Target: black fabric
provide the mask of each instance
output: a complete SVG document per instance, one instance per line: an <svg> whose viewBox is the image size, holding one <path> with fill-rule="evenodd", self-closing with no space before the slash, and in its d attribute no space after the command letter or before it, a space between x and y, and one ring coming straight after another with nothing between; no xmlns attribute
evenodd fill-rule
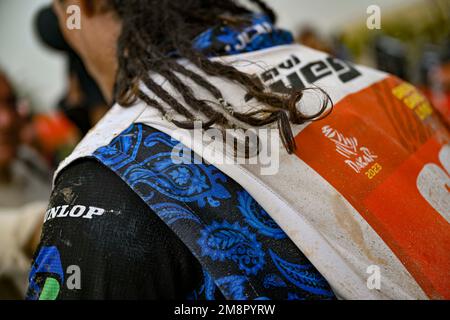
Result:
<svg viewBox="0 0 450 320"><path fill-rule="evenodd" d="M77 218L55 218L45 222L40 247L56 247L60 253L63 270L72 265L80 266L81 273L81 290L70 290L63 284L57 299L184 299L202 283L202 268L187 248L176 236L116 174L95 160L82 159L67 168L60 174L53 191L49 208L67 205L73 206L78 205L103 208L107 211L101 216L96 216L91 219Z"/></svg>

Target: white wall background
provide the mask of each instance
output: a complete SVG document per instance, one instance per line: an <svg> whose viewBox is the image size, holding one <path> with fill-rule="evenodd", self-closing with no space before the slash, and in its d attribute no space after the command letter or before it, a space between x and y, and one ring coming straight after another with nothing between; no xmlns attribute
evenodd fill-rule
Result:
<svg viewBox="0 0 450 320"><path fill-rule="evenodd" d="M62 93L65 87L64 72L64 61L62 57L47 50L38 43L34 34L32 24L32 17L39 8L50 1L48 0L0 0L0 67L6 71L20 89L21 93L32 98L36 107L43 111L52 108ZM376 4L382 8L382 12L386 12L395 7L416 2L421 0L272 0L265 0L278 11L280 25L295 31L301 26L306 24L315 26L324 34L331 32L350 22L365 19L366 15L366 9L369 5Z"/></svg>
<svg viewBox="0 0 450 320"><path fill-rule="evenodd" d="M48 4L50 0L0 0L0 68L6 71L18 88L21 95L30 96L38 109L43 110L47 110L53 107L62 93L65 86L64 77L64 60L61 55L53 53L42 46L38 42L34 33L32 24L34 15L44 4Z"/></svg>

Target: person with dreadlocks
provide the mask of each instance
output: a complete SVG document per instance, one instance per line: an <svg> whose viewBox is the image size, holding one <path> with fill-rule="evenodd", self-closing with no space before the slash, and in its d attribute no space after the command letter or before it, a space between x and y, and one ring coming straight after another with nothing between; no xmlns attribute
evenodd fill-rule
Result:
<svg viewBox="0 0 450 320"><path fill-rule="evenodd" d="M293 43L292 33L275 27L276 15L262 0L252 0L255 11L234 0L65 0L53 2L66 38L82 59L113 107L59 168L43 228L43 235L31 268L28 299L322 299L449 298L450 284L448 174L450 161L449 136L425 98L412 86L388 74L342 61L323 53ZM236 131L237 143L229 150L213 152L198 131L218 137L227 130ZM261 155L266 147L272 150L270 160L278 165L267 174L259 163L218 160L252 159L250 152ZM81 30L66 30L66 9L74 5L81 7ZM274 130L280 134L267 142L259 128ZM243 128L256 131L256 144L249 143L252 136L240 137ZM212 140L219 145L229 145L226 137ZM238 153L243 144L245 154Z"/></svg>

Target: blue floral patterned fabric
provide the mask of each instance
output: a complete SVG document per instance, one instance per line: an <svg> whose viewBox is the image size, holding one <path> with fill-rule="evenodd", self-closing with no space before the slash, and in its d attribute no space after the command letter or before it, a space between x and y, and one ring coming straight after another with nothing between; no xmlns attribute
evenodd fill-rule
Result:
<svg viewBox="0 0 450 320"><path fill-rule="evenodd" d="M209 29L198 36L193 43L195 49L202 52L208 56L231 55L244 53L269 48L274 46L292 44L294 40L292 33L285 30L276 28L267 16L258 14L247 16L248 22L242 26L224 25L220 25Z"/></svg>
<svg viewBox="0 0 450 320"><path fill-rule="evenodd" d="M109 145L98 149L93 156L120 176L177 235L191 251L204 268L204 283L188 298L197 299L213 299L220 294L229 299L245 300L250 299L333 299L334 295L327 282L302 253L247 191L212 165L202 163L184 164L175 164L172 160L172 150L178 143L169 136L154 129L140 124L134 124L112 141Z"/></svg>

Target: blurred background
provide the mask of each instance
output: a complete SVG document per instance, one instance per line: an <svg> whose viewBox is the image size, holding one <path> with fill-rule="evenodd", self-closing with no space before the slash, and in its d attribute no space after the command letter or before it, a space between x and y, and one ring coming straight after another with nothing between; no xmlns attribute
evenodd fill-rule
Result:
<svg viewBox="0 0 450 320"><path fill-rule="evenodd" d="M332 48L340 45L341 40L347 46L349 57L357 62L375 66L381 55L395 56L399 61L399 73L406 72L409 79L416 83L424 81L422 71L417 69L423 64L433 64L432 60L441 58L440 50L449 50L448 38L449 30L450 0L272 0L266 0L279 14L279 24L284 27L293 31L298 35L304 34L305 38L310 31L330 48L341 50L343 48ZM65 60L63 56L43 46L37 38L33 29L33 17L40 8L50 0L0 0L0 38L2 42L0 49L0 65L10 76L19 89L19 95L28 97L33 103L33 107L40 111L52 110L67 86L65 74ZM382 27L380 31L366 29L367 9L368 5L377 5L381 8L382 18ZM377 39L380 35L385 35L385 38Z"/></svg>
<svg viewBox="0 0 450 320"><path fill-rule="evenodd" d="M42 11L42 7L49 6L50 0L0 0L0 189L0 299L23 297L31 255L40 233L39 226L49 197L52 171L63 158L68 155L79 140L103 115L107 107L96 85L85 70L81 61L61 37L50 10ZM265 0L278 12L280 26L293 31L298 42L341 58L390 72L416 85L427 95L446 122L450 123L450 0ZM381 10L381 30L369 30L366 25L368 16L367 7L377 5Z"/></svg>

